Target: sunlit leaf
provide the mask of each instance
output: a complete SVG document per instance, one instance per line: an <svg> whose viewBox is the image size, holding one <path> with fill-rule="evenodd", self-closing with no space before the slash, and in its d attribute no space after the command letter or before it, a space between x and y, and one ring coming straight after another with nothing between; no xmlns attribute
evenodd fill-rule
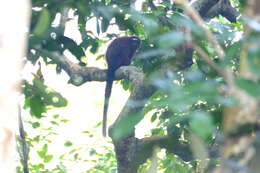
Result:
<svg viewBox="0 0 260 173"><path fill-rule="evenodd" d="M73 145L71 141L66 141L64 144L65 147L69 147Z"/></svg>
<svg viewBox="0 0 260 173"><path fill-rule="evenodd" d="M33 96L35 97L31 97L30 100L30 111L31 115L37 117L37 118L41 118L42 117L42 113L45 113L46 111L46 109L43 103L40 98L40 97Z"/></svg>
<svg viewBox="0 0 260 173"><path fill-rule="evenodd" d="M38 122L34 122L32 125L33 128L37 128L40 127L40 123Z"/></svg>
<svg viewBox="0 0 260 173"><path fill-rule="evenodd" d="M214 124L213 126L212 118L208 114L201 112L196 112L192 114L191 119L190 125L193 132L202 138L205 139L210 135L211 135L214 129Z"/></svg>
<svg viewBox="0 0 260 173"><path fill-rule="evenodd" d="M40 35L49 27L51 22L50 19L50 15L49 11L45 8L44 8L41 13L38 21L37 24L34 29L33 33L36 35Z"/></svg>
<svg viewBox="0 0 260 173"><path fill-rule="evenodd" d="M44 158L44 162L46 163L50 162L53 158L53 155L46 155Z"/></svg>

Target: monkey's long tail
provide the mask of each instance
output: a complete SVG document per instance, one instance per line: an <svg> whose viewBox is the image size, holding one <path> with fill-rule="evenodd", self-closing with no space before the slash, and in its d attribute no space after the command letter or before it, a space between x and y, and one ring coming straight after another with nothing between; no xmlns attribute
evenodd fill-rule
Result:
<svg viewBox="0 0 260 173"><path fill-rule="evenodd" d="M108 70L107 73L107 81L105 91L105 99L104 103L103 116L103 128L102 130L104 138L106 136L106 132L107 126L106 128L107 120L107 114L109 102L109 100L111 93L113 82L114 77L115 73L115 71L112 71Z"/></svg>

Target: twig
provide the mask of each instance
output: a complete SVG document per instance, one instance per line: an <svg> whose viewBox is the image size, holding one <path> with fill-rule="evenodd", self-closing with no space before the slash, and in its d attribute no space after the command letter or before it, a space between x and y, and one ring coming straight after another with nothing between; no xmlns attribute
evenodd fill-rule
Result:
<svg viewBox="0 0 260 173"><path fill-rule="evenodd" d="M213 61L212 60L207 53L200 48L200 47L193 43L190 43L190 46L194 48L193 49L200 55L200 57L214 69L224 78L226 82L229 87L230 91L229 92L230 94L234 93L235 85L233 83L233 75L231 71L229 69L225 68L221 68Z"/></svg>
<svg viewBox="0 0 260 173"><path fill-rule="evenodd" d="M198 13L198 12L193 9L194 8L190 6L186 0L179 0L176 2L182 5L183 5L184 9L189 16L200 26L201 26L206 33L207 35L208 40L211 44L215 50L218 56L221 60L223 60L225 56L225 54L222 48L218 42L215 37L205 24L203 20ZM217 72L223 76L229 88L229 94L234 95L236 96L237 90L233 80L233 74L231 70L227 68L221 69L214 63L210 62L211 59L208 56L203 50L198 47L194 46L197 48L197 51L205 61L215 69L217 70Z"/></svg>
<svg viewBox="0 0 260 173"><path fill-rule="evenodd" d="M225 73L224 73L223 69L222 69L211 59L207 53L200 48L200 47L193 43L191 43L191 45L194 49L201 57L204 61L205 61L214 69L222 76L225 77Z"/></svg>
<svg viewBox="0 0 260 173"><path fill-rule="evenodd" d="M60 25L61 30L62 28L62 33L64 36L65 26L68 19L68 16L69 8L64 8L62 11L59 25Z"/></svg>
<svg viewBox="0 0 260 173"><path fill-rule="evenodd" d="M21 116L21 109L19 105L18 108L18 117L19 129L19 133L22 144L22 152L18 146L18 150L23 163L23 167L24 173L29 173L28 164L28 146L27 146L25 137L23 124Z"/></svg>
<svg viewBox="0 0 260 173"><path fill-rule="evenodd" d="M212 42L211 43L220 59L224 59L225 55L225 54L222 48L219 44L215 37L205 24L203 20L198 13L198 12L193 9L194 8L190 6L186 0L179 0L176 2L182 5L183 5L184 9L189 16L200 26L201 26L206 33L208 38L209 42Z"/></svg>

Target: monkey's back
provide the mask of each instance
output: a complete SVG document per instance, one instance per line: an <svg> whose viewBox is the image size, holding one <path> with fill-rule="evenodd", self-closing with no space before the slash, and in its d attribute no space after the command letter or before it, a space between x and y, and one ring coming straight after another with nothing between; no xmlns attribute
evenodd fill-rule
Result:
<svg viewBox="0 0 260 173"><path fill-rule="evenodd" d="M133 37L120 37L112 41L108 47L106 54L106 60L108 64L109 68L117 69L118 68L121 66L125 66L130 65L131 61L131 59L134 55L140 43L137 43L133 44L133 40L131 38Z"/></svg>

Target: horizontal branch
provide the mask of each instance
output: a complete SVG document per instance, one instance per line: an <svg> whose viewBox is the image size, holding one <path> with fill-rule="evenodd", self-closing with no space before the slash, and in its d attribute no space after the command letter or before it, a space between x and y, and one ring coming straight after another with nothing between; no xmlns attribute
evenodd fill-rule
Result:
<svg viewBox="0 0 260 173"><path fill-rule="evenodd" d="M215 17L221 14L224 17L231 22L236 22L236 20L239 15L239 13L235 8L231 6L231 4L229 0L196 0L198 1L194 1L191 5L200 15L203 19L210 19Z"/></svg>
<svg viewBox="0 0 260 173"><path fill-rule="evenodd" d="M92 81L102 81L100 82L106 81L106 69L101 69L94 67L87 67L81 66L71 61L66 57L63 55L59 54L56 52L50 52L45 50L39 49L35 49L51 59L52 60L59 66L68 74L70 78L69 82L74 85L77 86L84 84L85 82ZM124 78L128 78L129 75L123 70L126 67L121 67L121 68L117 70L115 76L115 80L119 80ZM130 71L139 71L138 69L133 67L127 70L128 73L136 73Z"/></svg>

